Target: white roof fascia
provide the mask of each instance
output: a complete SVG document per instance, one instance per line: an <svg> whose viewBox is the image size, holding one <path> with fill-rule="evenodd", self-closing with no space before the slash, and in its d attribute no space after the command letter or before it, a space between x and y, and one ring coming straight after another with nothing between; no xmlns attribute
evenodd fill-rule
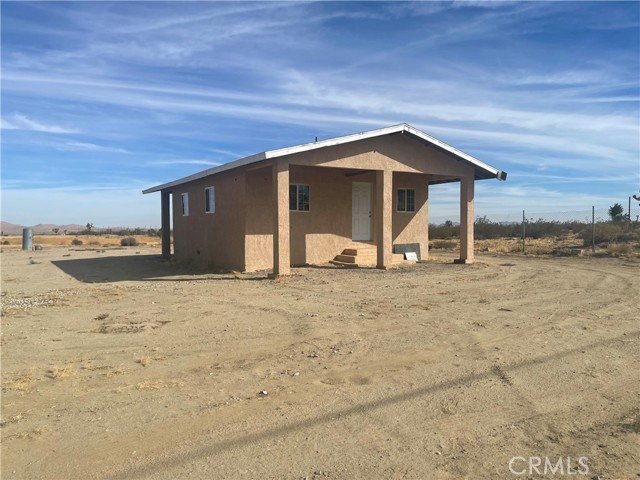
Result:
<svg viewBox="0 0 640 480"><path fill-rule="evenodd" d="M356 141L403 131L407 125L405 124L400 124L392 126L349 135L295 146L265 152L268 158L273 158L307 151L320 148L339 145Z"/></svg>
<svg viewBox="0 0 640 480"><path fill-rule="evenodd" d="M143 194L152 193L176 186L229 170L265 160L303 152L326 147L334 146L365 139L406 131L453 154L479 168L499 177L500 171L481 161L405 123L383 128L320 141L308 143L290 147L267 151L242 158L238 160L205 170L180 179L143 190Z"/></svg>

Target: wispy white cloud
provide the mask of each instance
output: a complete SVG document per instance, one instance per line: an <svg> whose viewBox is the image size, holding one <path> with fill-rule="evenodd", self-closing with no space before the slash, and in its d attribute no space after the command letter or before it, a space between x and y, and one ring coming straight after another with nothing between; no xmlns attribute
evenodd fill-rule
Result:
<svg viewBox="0 0 640 480"><path fill-rule="evenodd" d="M571 98L567 100L569 101L584 103L629 103L636 104L640 103L640 96L626 95L628 96L608 96L602 97L580 98Z"/></svg>
<svg viewBox="0 0 640 480"><path fill-rule="evenodd" d="M506 147L534 149L542 156L538 162L549 163L562 155L584 158L574 168L599 168L604 158L613 165L630 166L637 160L636 123L632 112L597 115L567 111L536 110L505 104L497 105L477 100L486 97L487 87L466 88L466 95L449 103L431 102L428 97L429 89L445 89L445 81L435 84L431 82L422 87L409 80L409 88L389 96L385 94L387 88L383 83L368 85L366 81L349 84L333 76L319 80L295 71L289 74L290 80L270 95L229 90L208 92L198 88L153 86L146 88L136 83L116 82L102 84L89 79L83 82L59 79L51 87L59 98L103 99L117 106L192 115L212 115L249 120L258 118L292 125L307 124L342 132L337 125L360 125L364 128L376 127L406 121L450 142L472 144L481 148L491 147L497 151ZM40 81L20 77L18 88L36 90ZM531 163L516 155L506 159L511 163ZM456 80L447 85L457 92ZM322 109L308 107L322 104Z"/></svg>
<svg viewBox="0 0 640 480"><path fill-rule="evenodd" d="M186 27L193 30L194 24L206 22L205 27L210 27L213 20L224 19L224 23L231 23L229 17L240 16L244 16L248 14L248 18L274 10L282 10L288 5L278 2L270 2L259 4L250 4L218 3L213 7L203 11L195 11L189 14L180 14L173 16L158 16L149 18L147 22L142 23L129 18L127 24L123 26L116 27L115 34L137 35L159 30L174 30L178 27ZM120 16L117 20L123 20Z"/></svg>
<svg viewBox="0 0 640 480"><path fill-rule="evenodd" d="M112 147L100 145L94 143L74 141L66 141L66 142L54 144L54 148L55 148L61 151L91 152L98 152L121 153L131 153L126 150L122 148L116 147Z"/></svg>
<svg viewBox="0 0 640 480"><path fill-rule="evenodd" d="M599 175L595 176L574 176L560 175L542 174L514 171L508 173L512 178L516 178L520 180L533 180L537 182L536 184L532 183L531 185L535 185L542 181L547 185L552 184L579 184L590 183L615 182L624 185L635 181L627 176L603 176ZM520 185L528 186L527 183L521 182Z"/></svg>
<svg viewBox="0 0 640 480"><path fill-rule="evenodd" d="M241 153L237 152L239 151L216 148L209 148L208 150L214 153L222 154L223 155L233 158L241 158L247 156L252 153L256 153L255 152L247 153Z"/></svg>
<svg viewBox="0 0 640 480"><path fill-rule="evenodd" d="M146 162L147 165L154 166L160 166L183 165L193 165L212 166L216 166L221 165L221 162L199 159L171 159L169 160L157 160Z"/></svg>
<svg viewBox="0 0 640 480"><path fill-rule="evenodd" d="M146 4L130 4L130 8L125 11L104 8L99 16L94 11L83 9L66 13L70 20L81 25L84 31L83 42L71 51L50 50L45 65L60 67L89 63L101 63L105 61L130 62L140 65L184 66L201 67L208 57L213 57L220 66L231 62L242 68L254 63L269 64L269 60L250 55L237 55L252 46L254 53L265 46L288 42L290 49L303 49L315 32L312 26L343 18L367 18L370 14L339 7L328 9L303 2L274 2L237 4L224 2L212 4L184 4L178 9L173 3L168 2L150 9ZM12 56L5 60L11 65L14 60ZM296 37L296 42L290 42L290 37ZM233 44L233 49L224 48Z"/></svg>
<svg viewBox="0 0 640 480"><path fill-rule="evenodd" d="M545 75L527 72L522 72L518 74L514 72L510 72L507 74L500 74L496 76L495 80L500 83L517 86L530 85L553 85L557 86L570 85L577 85L610 82L611 76L609 72L594 70L565 70L551 73Z"/></svg>
<svg viewBox="0 0 640 480"><path fill-rule="evenodd" d="M53 124L49 124L33 120L24 115L18 114L16 113L10 117L1 119L1 128L7 130L22 130L35 131L49 133L58 133L63 134L80 133L80 130L61 126Z"/></svg>

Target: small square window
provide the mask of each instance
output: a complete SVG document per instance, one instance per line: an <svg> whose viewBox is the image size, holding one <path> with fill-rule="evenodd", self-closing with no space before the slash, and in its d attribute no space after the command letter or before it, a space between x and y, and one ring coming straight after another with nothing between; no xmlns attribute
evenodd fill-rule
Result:
<svg viewBox="0 0 640 480"><path fill-rule="evenodd" d="M409 212L415 212L415 190L413 189L407 189L406 194L406 211Z"/></svg>
<svg viewBox="0 0 640 480"><path fill-rule="evenodd" d="M290 210L295 211L309 211L310 207L310 189L309 185L297 184L291 184L289 190L289 204Z"/></svg>
<svg viewBox="0 0 640 480"><path fill-rule="evenodd" d="M182 216L188 216L189 214L189 200L188 193L182 193L181 196L181 206Z"/></svg>
<svg viewBox="0 0 640 480"><path fill-rule="evenodd" d="M290 210L297 210L297 185L290 185L289 190L289 206Z"/></svg>
<svg viewBox="0 0 640 480"><path fill-rule="evenodd" d="M397 189L397 212L415 212L416 205L415 202L415 189Z"/></svg>
<svg viewBox="0 0 640 480"><path fill-rule="evenodd" d="M404 189L400 189L396 192L398 193L397 202L397 211L403 212L406 211L406 190Z"/></svg>
<svg viewBox="0 0 640 480"><path fill-rule="evenodd" d="M205 188L205 212L208 213L215 213L215 187L209 187Z"/></svg>

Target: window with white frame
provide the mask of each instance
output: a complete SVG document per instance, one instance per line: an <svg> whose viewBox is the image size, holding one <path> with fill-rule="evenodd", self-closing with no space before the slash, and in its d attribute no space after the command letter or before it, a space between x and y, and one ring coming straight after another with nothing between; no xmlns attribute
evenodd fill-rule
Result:
<svg viewBox="0 0 640 480"><path fill-rule="evenodd" d="M189 214L189 200L188 193L181 193L181 204L182 216L188 216Z"/></svg>
<svg viewBox="0 0 640 480"><path fill-rule="evenodd" d="M309 185L299 184L291 184L289 188L289 205L291 211L309 211L310 207L310 190Z"/></svg>
<svg viewBox="0 0 640 480"><path fill-rule="evenodd" d="M206 187L205 190L205 213L215 213L215 187Z"/></svg>
<svg viewBox="0 0 640 480"><path fill-rule="evenodd" d="M415 212L415 189L397 189L397 212Z"/></svg>

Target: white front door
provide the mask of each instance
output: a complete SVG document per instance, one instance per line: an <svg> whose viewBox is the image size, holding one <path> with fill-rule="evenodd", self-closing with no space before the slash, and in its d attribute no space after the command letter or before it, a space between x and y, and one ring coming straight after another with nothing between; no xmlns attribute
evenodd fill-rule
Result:
<svg viewBox="0 0 640 480"><path fill-rule="evenodd" d="M355 241L372 241L372 236L371 219L372 215L371 206L372 188L372 184L368 182L352 182L352 239Z"/></svg>

